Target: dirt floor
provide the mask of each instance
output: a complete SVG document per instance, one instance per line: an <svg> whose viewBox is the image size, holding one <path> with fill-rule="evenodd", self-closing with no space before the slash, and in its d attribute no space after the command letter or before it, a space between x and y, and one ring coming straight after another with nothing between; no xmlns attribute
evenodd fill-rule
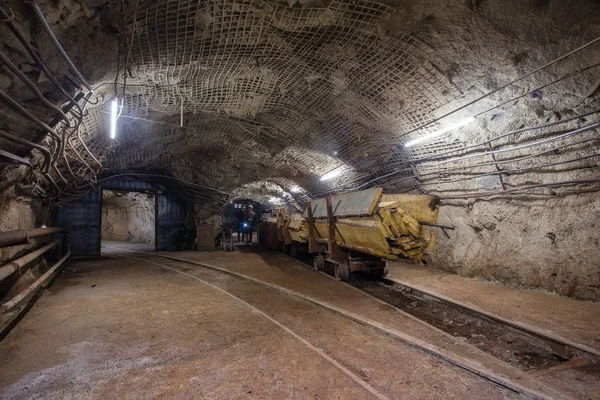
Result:
<svg viewBox="0 0 600 400"><path fill-rule="evenodd" d="M431 301L424 301L407 295L379 282L360 279L351 279L350 283L355 286L448 333L498 358L526 371L549 368L565 362L569 358L563 358L553 353L551 348L544 343L528 335L520 335L509 327L470 315L446 303Z"/></svg>
<svg viewBox="0 0 600 400"><path fill-rule="evenodd" d="M329 276L316 272L302 262L290 258L279 252L263 250L259 247L239 246L234 253L215 252L154 253L189 261L189 263L202 262L232 273L285 290L335 310L341 310L371 326L383 327L390 334L417 346L424 345L440 350L449 360L470 365L524 384L527 388L541 391L554 398L563 398L567 393L574 398L597 398L599 390L597 365L593 364L590 368L578 370L574 379L571 369L564 368L564 364L559 364L560 369L534 380L530 377L540 371L547 371L546 367L553 364L539 363L534 370L524 375L519 364L512 367L499 359L488 349L478 349L462 337L456 337L395 308L348 285L342 285ZM580 369L586 365L582 364L571 368ZM195 268L199 267L195 264L191 264Z"/></svg>
<svg viewBox="0 0 600 400"><path fill-rule="evenodd" d="M474 280L431 267L395 262L391 262L388 279L431 293L441 295L458 302L473 306L512 321L529 325L591 347L600 350L600 302L576 300L537 290L516 289L493 283Z"/></svg>
<svg viewBox="0 0 600 400"><path fill-rule="evenodd" d="M478 398L515 398L521 396L482 377L489 373L547 399L599 399L598 366L585 360L575 360L576 365L561 364L525 372L468 343L395 308L351 286L335 280L287 256L248 245L238 246L235 252L139 253L148 246L105 243L103 259L73 262L0 345L0 360L11 368L0 369L0 397L10 399L33 398L260 398L337 399L360 398ZM199 261L221 268L229 273L192 264ZM182 258L187 262L163 258L158 255ZM476 368L483 376L473 373L469 366Z"/></svg>
<svg viewBox="0 0 600 400"><path fill-rule="evenodd" d="M515 394L492 384L464 370L448 364L374 330L301 300L228 275L154 257L123 258L115 256L101 260L73 262L0 345L0 358L6 367L0 370L1 397L8 399L43 398L49 399L138 398L275 398L321 399L396 398L517 398ZM221 288L244 301L243 302L217 289Z"/></svg>

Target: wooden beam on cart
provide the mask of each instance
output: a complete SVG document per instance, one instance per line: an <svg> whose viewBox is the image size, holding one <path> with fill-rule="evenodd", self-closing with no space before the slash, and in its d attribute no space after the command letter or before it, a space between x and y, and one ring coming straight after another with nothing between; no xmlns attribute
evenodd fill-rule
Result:
<svg viewBox="0 0 600 400"><path fill-rule="evenodd" d="M308 247L309 253L320 253L321 246L316 242L316 230L314 224L313 212L312 208L311 201L307 201L307 209L308 241Z"/></svg>
<svg viewBox="0 0 600 400"><path fill-rule="evenodd" d="M328 224L329 231L328 240L328 250L330 259L347 259L347 253L343 251L339 247L336 242L336 219L333 215L332 204L332 197L327 195L326 201Z"/></svg>

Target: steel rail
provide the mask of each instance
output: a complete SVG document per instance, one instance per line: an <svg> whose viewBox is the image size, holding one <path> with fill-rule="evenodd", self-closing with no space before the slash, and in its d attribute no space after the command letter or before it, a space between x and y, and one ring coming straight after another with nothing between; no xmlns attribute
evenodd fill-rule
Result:
<svg viewBox="0 0 600 400"><path fill-rule="evenodd" d="M165 268L199 281L212 288L240 302L255 312L264 317L302 343L332 364L356 383L380 400L388 400L388 397L380 393L363 379L345 367L334 358L328 355L326 352L312 344L292 330L251 304L243 300L239 297L205 280L198 277L160 263L140 258L123 256L123 257L157 265L162 268Z"/></svg>
<svg viewBox="0 0 600 400"><path fill-rule="evenodd" d="M551 395L534 390L524 386L522 382L518 382L489 370L478 363L471 360L462 358L430 344L420 339L416 338L363 316L349 312L336 306L281 286L261 281L255 278L209 264L166 255L137 251L115 247L117 249L133 253L143 254L147 256L158 257L200 266L254 282L302 299L308 302L331 311L358 323L369 326L406 344L432 355L482 378L517 393L525 395L531 398L549 400L561 398L560 396ZM414 320L424 324L426 323L384 302L379 301Z"/></svg>
<svg viewBox="0 0 600 400"><path fill-rule="evenodd" d="M449 297L403 281L398 279L392 279L383 277L382 282L388 285L397 286L408 289L410 294L425 300L429 297L437 300L457 307L464 310L469 313L484 319L489 319L508 326L519 331L536 337L550 344L550 348L556 345L563 347L569 347L596 357L600 357L600 351L583 344L574 342L568 339L562 337L526 324L510 320L482 309L478 307L455 300Z"/></svg>

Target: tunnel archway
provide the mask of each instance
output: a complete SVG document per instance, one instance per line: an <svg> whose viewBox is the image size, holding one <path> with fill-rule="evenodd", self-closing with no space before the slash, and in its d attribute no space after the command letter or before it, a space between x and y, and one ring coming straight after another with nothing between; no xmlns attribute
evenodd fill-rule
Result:
<svg viewBox="0 0 600 400"><path fill-rule="evenodd" d="M54 219L54 223L67 227L70 231L71 252L73 256L97 257L101 255L102 213L102 194L104 190L151 193L155 198L155 232L154 249L161 251L170 251L184 248L190 240L186 240L186 217L189 213L184 201L176 195L166 191L164 186L153 182L148 182L138 178L126 177L117 177L102 181L98 187L84 196L62 205L58 210Z"/></svg>

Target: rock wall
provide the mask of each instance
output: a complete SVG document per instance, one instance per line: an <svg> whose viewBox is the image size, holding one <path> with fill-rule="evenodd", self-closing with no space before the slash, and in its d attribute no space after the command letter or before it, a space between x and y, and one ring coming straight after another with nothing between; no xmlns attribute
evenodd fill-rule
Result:
<svg viewBox="0 0 600 400"><path fill-rule="evenodd" d="M600 300L600 201L595 193L585 193L549 200L504 200L480 201L458 204L446 204L441 207L439 217L440 224L457 226L454 231L447 231L450 239L438 230L436 246L431 259L435 266L456 272L460 275L488 280L495 280L507 285L547 290L562 295L582 299Z"/></svg>
<svg viewBox="0 0 600 400"><path fill-rule="evenodd" d="M0 173L0 232L40 227L44 224L49 224L48 208L44 205L40 199L33 198L30 186L19 182L26 170L25 168L5 168ZM0 282L0 299L10 299L32 283L47 270L47 263L43 258L39 258L26 266L21 276L14 274ZM0 264L4 265L7 262L27 254L32 247L39 247L38 242L45 242L48 238L40 238L40 240L33 240L34 244L0 248Z"/></svg>
<svg viewBox="0 0 600 400"><path fill-rule="evenodd" d="M121 192L107 190L103 191L102 206L102 240L152 244L155 244L155 196L152 194L148 194L136 192Z"/></svg>

